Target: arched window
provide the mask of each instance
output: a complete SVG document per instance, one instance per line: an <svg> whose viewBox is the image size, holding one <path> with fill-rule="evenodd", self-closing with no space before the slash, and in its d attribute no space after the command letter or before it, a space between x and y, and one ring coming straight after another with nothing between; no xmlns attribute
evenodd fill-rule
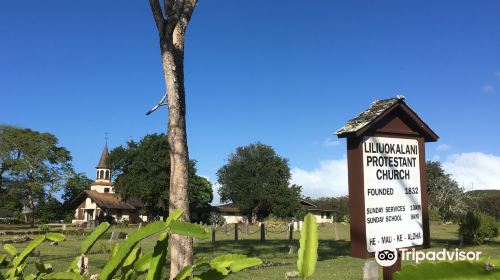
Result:
<svg viewBox="0 0 500 280"><path fill-rule="evenodd" d="M99 179L99 170L97 170L96 173L96 179Z"/></svg>
<svg viewBox="0 0 500 280"><path fill-rule="evenodd" d="M104 170L100 170L100 175L99 179L103 179L104 177Z"/></svg>
<svg viewBox="0 0 500 280"><path fill-rule="evenodd" d="M108 170L106 170L106 174L105 179L110 179L110 171Z"/></svg>

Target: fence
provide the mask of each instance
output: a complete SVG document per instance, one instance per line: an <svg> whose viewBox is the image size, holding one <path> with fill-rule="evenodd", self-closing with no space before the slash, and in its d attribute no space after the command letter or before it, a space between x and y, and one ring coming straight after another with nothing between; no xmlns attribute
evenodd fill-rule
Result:
<svg viewBox="0 0 500 280"><path fill-rule="evenodd" d="M235 224L225 224L221 226L212 225L212 242L216 242L216 239L225 240L233 239L235 241L252 239L253 240L258 239L262 242L266 242L266 239L281 240L293 240L293 236L294 228L293 224L272 224L260 223L260 225L254 225L233 223Z"/></svg>

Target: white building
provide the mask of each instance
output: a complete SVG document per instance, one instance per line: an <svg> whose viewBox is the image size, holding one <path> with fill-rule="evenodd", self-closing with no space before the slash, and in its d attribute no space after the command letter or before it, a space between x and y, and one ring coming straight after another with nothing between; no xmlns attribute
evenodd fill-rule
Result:
<svg viewBox="0 0 500 280"><path fill-rule="evenodd" d="M212 207L212 212L220 214L225 220L229 224L234 223L238 223L243 222L246 218L241 213L239 208L236 204L232 203L227 203L229 204L220 205ZM333 219L332 215L333 209L323 209L319 208L314 204L304 200L300 200L300 204L303 209L308 213L310 213L316 217L316 223L333 223Z"/></svg>
<svg viewBox="0 0 500 280"><path fill-rule="evenodd" d="M105 216L112 216L115 221L120 222L127 220L134 223L144 221L147 217L140 216L139 211L143 204L138 198L132 198L124 201L115 193L113 184L111 180L111 171L108 164L109 154L107 145L105 145L98 163L96 167L96 181L90 186L90 190L86 190L77 196L71 203L75 210L73 222L79 224L96 220L104 219Z"/></svg>

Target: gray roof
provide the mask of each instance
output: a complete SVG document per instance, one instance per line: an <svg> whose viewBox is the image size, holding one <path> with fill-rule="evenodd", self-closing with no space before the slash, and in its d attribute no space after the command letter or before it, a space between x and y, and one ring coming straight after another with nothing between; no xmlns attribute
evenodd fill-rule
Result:
<svg viewBox="0 0 500 280"><path fill-rule="evenodd" d="M350 120L341 128L336 132L337 135L341 135L355 132L361 129L373 121L384 112L389 108L394 105L394 104L404 100L404 96L399 96L399 95L394 98L379 100L374 101L368 109L364 111L356 117Z"/></svg>

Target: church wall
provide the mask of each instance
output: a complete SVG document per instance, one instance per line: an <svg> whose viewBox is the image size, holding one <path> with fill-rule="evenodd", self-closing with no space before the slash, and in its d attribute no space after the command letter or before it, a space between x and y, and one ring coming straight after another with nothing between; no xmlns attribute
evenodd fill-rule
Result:
<svg viewBox="0 0 500 280"><path fill-rule="evenodd" d="M113 186L96 185L92 185L91 188L91 190L94 190L100 193L105 193L105 188L108 188L109 189L109 193L115 193L114 190Z"/></svg>

